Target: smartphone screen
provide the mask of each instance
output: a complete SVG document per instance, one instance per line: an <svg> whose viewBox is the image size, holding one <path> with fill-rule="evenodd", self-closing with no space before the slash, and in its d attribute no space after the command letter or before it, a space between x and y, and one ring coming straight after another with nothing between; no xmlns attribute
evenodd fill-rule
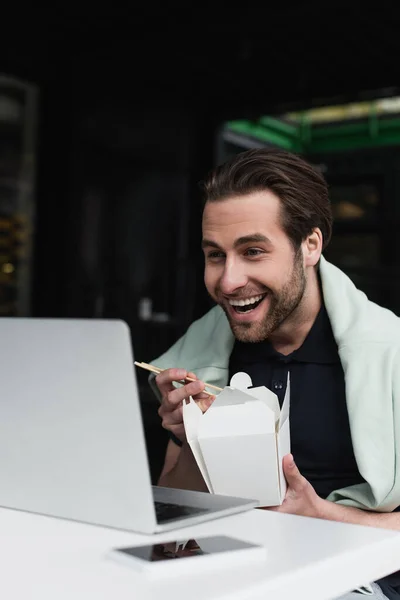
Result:
<svg viewBox="0 0 400 600"><path fill-rule="evenodd" d="M190 539L186 541L178 541L163 543L159 543L146 546L122 548L117 549L117 552L149 562L163 561L194 557L195 556L217 554L250 548L255 548L255 545L239 540L225 536L212 536L214 537L204 538L198 540Z"/></svg>

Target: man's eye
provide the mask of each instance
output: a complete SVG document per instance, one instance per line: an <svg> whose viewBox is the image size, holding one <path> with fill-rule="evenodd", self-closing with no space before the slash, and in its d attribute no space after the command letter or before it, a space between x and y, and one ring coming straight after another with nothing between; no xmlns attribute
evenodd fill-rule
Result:
<svg viewBox="0 0 400 600"><path fill-rule="evenodd" d="M224 258L224 253L220 251L213 251L208 253L207 257L212 260L223 258Z"/></svg>
<svg viewBox="0 0 400 600"><path fill-rule="evenodd" d="M246 256L258 256L264 253L262 250L255 248L250 248L245 251Z"/></svg>

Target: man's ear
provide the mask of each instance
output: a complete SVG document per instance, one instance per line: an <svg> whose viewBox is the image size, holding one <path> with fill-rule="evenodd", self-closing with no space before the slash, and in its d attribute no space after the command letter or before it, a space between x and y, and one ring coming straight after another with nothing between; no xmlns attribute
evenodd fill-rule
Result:
<svg viewBox="0 0 400 600"><path fill-rule="evenodd" d="M304 263L306 267L314 267L318 262L322 253L323 239L321 231L319 228L315 228L309 236L302 242L303 250Z"/></svg>

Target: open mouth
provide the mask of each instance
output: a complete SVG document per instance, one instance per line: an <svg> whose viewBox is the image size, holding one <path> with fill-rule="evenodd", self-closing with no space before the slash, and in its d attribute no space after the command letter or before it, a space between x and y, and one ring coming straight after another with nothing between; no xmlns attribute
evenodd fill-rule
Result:
<svg viewBox="0 0 400 600"><path fill-rule="evenodd" d="M258 295L250 298L238 300L229 300L230 305L235 312L239 314L248 313L254 310L259 306L266 296L268 294L261 294L263 295Z"/></svg>

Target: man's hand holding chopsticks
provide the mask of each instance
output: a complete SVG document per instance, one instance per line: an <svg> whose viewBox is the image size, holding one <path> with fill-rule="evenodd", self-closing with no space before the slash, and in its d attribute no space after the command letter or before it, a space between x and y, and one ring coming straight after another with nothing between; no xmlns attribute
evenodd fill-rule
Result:
<svg viewBox="0 0 400 600"><path fill-rule="evenodd" d="M162 426L173 434L183 442L185 439L182 411L183 400L185 399L189 401L190 395L198 404L204 413L216 398L204 391L205 385L202 381L198 380L195 374L181 369L167 369L158 374L156 378L156 382L162 396L162 403L159 409L158 413L162 420ZM185 381L188 377L197 381L187 382L183 386L178 388L173 385L173 382L180 382Z"/></svg>

